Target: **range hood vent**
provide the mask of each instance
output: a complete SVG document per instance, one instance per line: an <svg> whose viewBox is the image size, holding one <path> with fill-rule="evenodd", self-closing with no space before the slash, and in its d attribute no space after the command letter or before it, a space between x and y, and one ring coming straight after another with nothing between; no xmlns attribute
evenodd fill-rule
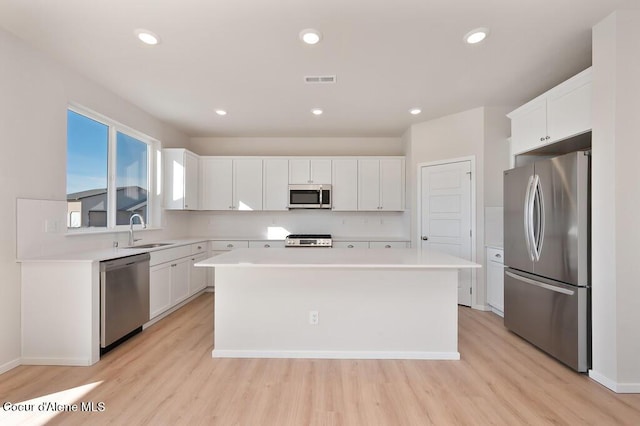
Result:
<svg viewBox="0 0 640 426"><path fill-rule="evenodd" d="M310 84L322 84L335 83L336 81L336 76L334 75L328 75L324 76L306 76L304 77L305 83Z"/></svg>

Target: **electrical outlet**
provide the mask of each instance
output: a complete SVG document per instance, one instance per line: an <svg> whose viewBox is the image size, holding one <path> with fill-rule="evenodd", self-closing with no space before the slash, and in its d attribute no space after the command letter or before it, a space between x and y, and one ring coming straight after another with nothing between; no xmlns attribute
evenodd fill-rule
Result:
<svg viewBox="0 0 640 426"><path fill-rule="evenodd" d="M309 311L309 324L312 325L318 325L319 319L319 312L317 311Z"/></svg>

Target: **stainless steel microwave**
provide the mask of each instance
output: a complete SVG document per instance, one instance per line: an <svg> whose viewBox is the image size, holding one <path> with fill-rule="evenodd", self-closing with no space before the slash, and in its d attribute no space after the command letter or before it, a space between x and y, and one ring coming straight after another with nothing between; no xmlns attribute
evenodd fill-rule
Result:
<svg viewBox="0 0 640 426"><path fill-rule="evenodd" d="M332 203L331 185L309 184L296 184L294 185L289 185L289 200L288 209L295 209L300 208L303 209L331 209Z"/></svg>

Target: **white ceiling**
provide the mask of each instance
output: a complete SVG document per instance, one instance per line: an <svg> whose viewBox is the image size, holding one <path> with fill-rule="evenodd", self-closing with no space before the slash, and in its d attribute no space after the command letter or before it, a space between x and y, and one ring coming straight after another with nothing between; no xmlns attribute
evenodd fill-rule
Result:
<svg viewBox="0 0 640 426"><path fill-rule="evenodd" d="M591 65L591 27L617 8L638 7L638 0L172 0L0 0L0 26L87 76L155 116L179 128L191 136L400 136L411 124L484 105L517 106ZM491 36L480 45L470 46L461 42L464 34L480 25L491 28ZM136 28L146 28L161 36L162 43L155 47L143 46L133 35ZM298 38L300 30L311 27L323 32L323 42L314 46L303 45ZM316 86L304 85L304 75L337 75L337 84ZM424 111L414 118L407 111L415 105ZM312 107L320 107L326 112L317 118L310 113ZM213 111L218 108L228 109L229 115L220 118Z"/></svg>

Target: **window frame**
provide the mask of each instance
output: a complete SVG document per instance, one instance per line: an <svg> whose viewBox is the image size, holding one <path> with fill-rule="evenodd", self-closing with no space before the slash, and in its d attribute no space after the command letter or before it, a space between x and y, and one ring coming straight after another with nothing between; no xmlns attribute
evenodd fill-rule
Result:
<svg viewBox="0 0 640 426"><path fill-rule="evenodd" d="M75 228L67 227L67 234L107 233L117 231L129 231L129 225L116 225L117 219L117 189L116 185L117 175L117 134L121 133L136 139L147 145L147 216L146 221L147 229L160 229L161 217L161 201L162 197L161 190L161 145L160 141L144 133L78 104L69 103L65 111L65 121L68 110L84 116L108 127L107 164L107 227L83 227ZM68 163L65 168L68 174Z"/></svg>

